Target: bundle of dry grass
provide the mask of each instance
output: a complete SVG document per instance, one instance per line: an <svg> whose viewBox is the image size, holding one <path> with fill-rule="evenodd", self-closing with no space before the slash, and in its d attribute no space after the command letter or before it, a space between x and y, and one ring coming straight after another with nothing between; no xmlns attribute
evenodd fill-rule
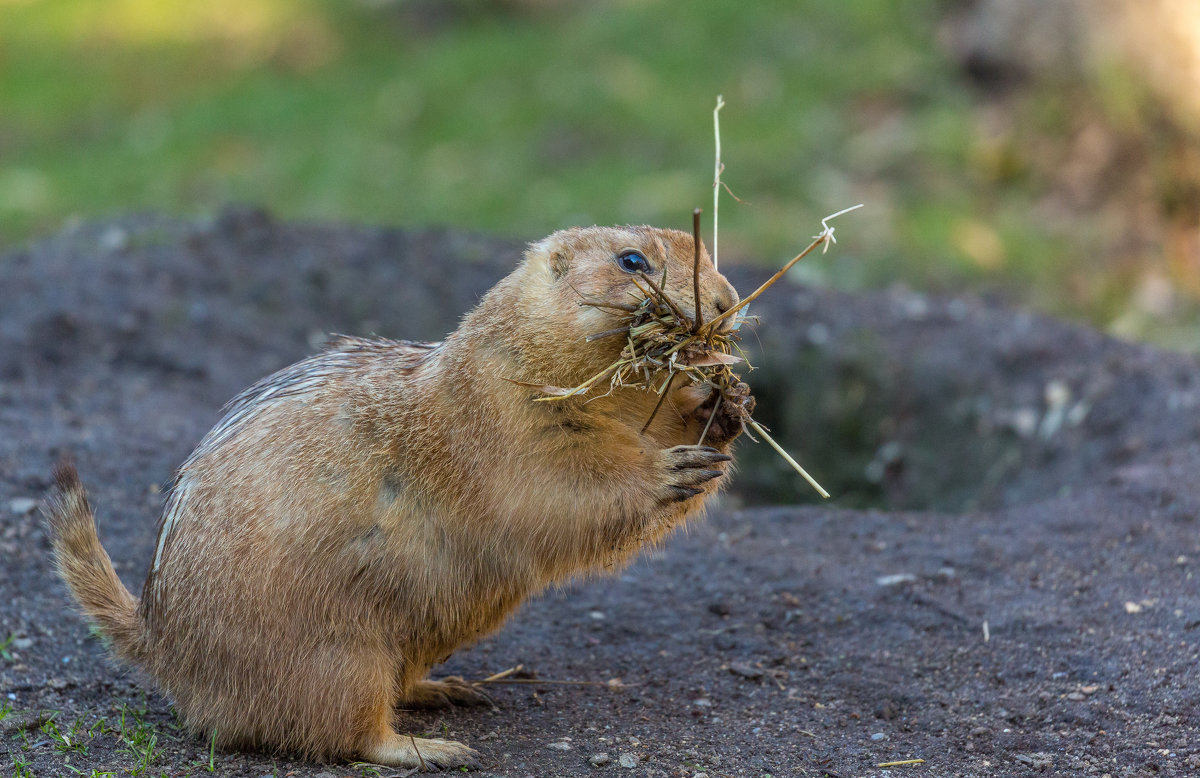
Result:
<svg viewBox="0 0 1200 778"><path fill-rule="evenodd" d="M732 367L744 363L751 369L738 347L739 332L747 307L786 273L791 267L818 247L836 242L828 220L862 206L857 205L822 219L823 229L804 250L737 305L708 322L702 321L699 301L700 209L695 210L693 223L695 246L693 283L695 320L685 315L678 304L665 293L666 275L657 282L643 271L634 282L641 295L626 305L583 298L579 304L625 312L628 321L619 328L591 335L589 340L625 335L626 344L616 361L578 386L567 388L544 386L538 388L546 394L537 401L552 402L585 395L606 385L608 394L625 388L656 392L659 400L642 429L648 428L677 379L711 387L717 394L717 403L710 416L709 425L721 406L739 420L750 439L752 430L771 446L826 499L830 495L752 418L753 400L746 385ZM720 326L731 317L737 317L732 327ZM703 444L708 431L706 426L697 444Z"/></svg>

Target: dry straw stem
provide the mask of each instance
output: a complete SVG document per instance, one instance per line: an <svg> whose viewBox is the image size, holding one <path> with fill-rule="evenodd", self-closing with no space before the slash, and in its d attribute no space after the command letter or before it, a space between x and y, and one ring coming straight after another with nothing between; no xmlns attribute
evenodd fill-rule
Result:
<svg viewBox="0 0 1200 778"><path fill-rule="evenodd" d="M478 686L486 684L567 685L592 686L601 686L611 688L624 688L638 684L626 684L617 679L612 679L608 681L587 681L543 679L524 677L516 678L510 677L524 670L524 664L519 664L482 679L473 681L471 685Z"/></svg>
<svg viewBox="0 0 1200 778"><path fill-rule="evenodd" d="M713 191L713 242L712 259L714 269L719 269L719 202L721 189L725 190L736 202L744 202L721 180L721 176L724 171L724 166L721 160L721 140L720 135L719 112L725 105L722 95L718 95L713 113L714 143L715 151Z"/></svg>
<svg viewBox="0 0 1200 778"><path fill-rule="evenodd" d="M474 685L491 684L514 685L558 685L615 688L626 688L635 686L639 684L628 684L617 681L591 681L524 678L504 678L492 681L485 680L473 682Z"/></svg>
<svg viewBox="0 0 1200 778"><path fill-rule="evenodd" d="M792 267L819 246L824 246L827 251L829 243L837 243L834 234L834 228L827 223L834 218L863 207L861 203L844 209L825 217L821 220L823 229L821 233L813 237L813 241L802 251L787 263L769 279L751 294L742 300L735 306L709 322L707 326L710 330L724 320L733 316L739 311L743 309L775 283Z"/></svg>
<svg viewBox="0 0 1200 778"><path fill-rule="evenodd" d="M716 105L713 112L713 119L715 146L714 178L713 187L713 248L712 257L714 269L718 269L718 263L719 209L719 196L721 185L721 175L723 168L721 161L721 147L719 117L719 113L725 104L722 96L718 95L716 99Z"/></svg>
<svg viewBox="0 0 1200 778"><path fill-rule="evenodd" d="M748 418L745 422L761 436L791 466L824 498L828 499L830 494L769 435L763 427L752 418Z"/></svg>
<svg viewBox="0 0 1200 778"><path fill-rule="evenodd" d="M486 678L473 682L475 685L487 683L493 683L508 677L524 669L524 664L519 664L491 675Z"/></svg>
<svg viewBox="0 0 1200 778"><path fill-rule="evenodd" d="M887 762L877 764L877 768L883 768L899 766L914 765L926 763L924 759L910 759L906 760L903 760Z"/></svg>
<svg viewBox="0 0 1200 778"><path fill-rule="evenodd" d="M413 749L417 756L420 763L422 773L428 771L428 766L419 751L415 737L410 734L410 739L412 743Z"/></svg>

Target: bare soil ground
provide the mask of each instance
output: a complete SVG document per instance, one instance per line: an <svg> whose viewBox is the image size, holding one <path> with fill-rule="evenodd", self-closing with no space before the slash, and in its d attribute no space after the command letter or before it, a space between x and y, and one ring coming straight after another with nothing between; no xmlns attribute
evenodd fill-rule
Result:
<svg viewBox="0 0 1200 778"><path fill-rule="evenodd" d="M763 321L747 342L760 369L747 377L759 397L760 416L841 499L815 506L770 452L743 440L738 484L708 520L615 578L579 582L529 602L504 630L453 657L442 670L476 679L519 664L539 682L490 687L498 709L401 714L402 727L474 744L494 775L798 776L1192 775L1200 768L1200 362L975 299L930 299L902 290L855 296L785 285L754 306ZM437 339L516 260L520 246L446 231L406 232L346 226L281 224L254 210L231 210L209 223L138 217L72 229L0 259L0 632L0 774L50 776L77 774L345 776L404 774L362 765L316 765L268 754L222 753L180 731L168 701L110 662L52 573L47 537L35 509L58 455L73 451L98 511L102 537L127 585L138 592L152 549L155 521L173 471L240 388L317 348L326 331ZM730 268L735 285L747 290L761 274ZM622 686L559 684L617 678ZM919 766L879 766L915 758Z"/></svg>

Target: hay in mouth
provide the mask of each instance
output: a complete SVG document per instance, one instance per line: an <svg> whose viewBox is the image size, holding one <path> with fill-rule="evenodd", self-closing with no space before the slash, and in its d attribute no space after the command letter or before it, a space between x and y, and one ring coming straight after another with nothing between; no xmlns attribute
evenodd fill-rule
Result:
<svg viewBox="0 0 1200 778"><path fill-rule="evenodd" d="M622 313L622 326L588 336L588 342L624 335L625 344L616 361L574 388L519 382L543 393L535 402L558 402L585 395L607 386L604 396L625 388L655 392L659 399L642 427L643 433L650 425L677 379L681 378L689 385L709 385L718 397L697 445L702 445L719 409L740 423L744 432L753 440L755 431L825 498L830 495L752 417L752 394L733 367L743 363L752 370L738 345L740 327L747 319L745 312L749 304L779 280L795 264L817 248L835 242L828 220L862 206L855 206L822 219L823 231L800 253L745 299L708 322L703 322L699 296L699 209L694 210L694 318L689 317L665 291L667 268L658 282L643 271L633 278L637 293L631 293L630 303L596 300L581 296L579 304ZM731 318L734 324L722 326Z"/></svg>

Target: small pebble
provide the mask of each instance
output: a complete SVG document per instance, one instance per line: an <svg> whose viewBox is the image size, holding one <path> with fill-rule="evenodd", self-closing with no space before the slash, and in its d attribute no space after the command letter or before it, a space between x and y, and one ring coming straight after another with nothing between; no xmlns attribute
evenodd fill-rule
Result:
<svg viewBox="0 0 1200 778"><path fill-rule="evenodd" d="M15 498L9 501L8 506L9 510L15 515L22 516L33 512L38 506L38 501L31 498Z"/></svg>
<svg viewBox="0 0 1200 778"><path fill-rule="evenodd" d="M129 245L129 234L124 229L114 226L109 228L100 236L99 241L100 247L107 252L116 252L125 250Z"/></svg>
<svg viewBox="0 0 1200 778"><path fill-rule="evenodd" d="M815 346L822 346L826 344L830 341L830 331L827 325L818 322L809 326L806 331L806 335L809 342Z"/></svg>
<svg viewBox="0 0 1200 778"><path fill-rule="evenodd" d="M548 748L561 751L568 751L572 749L571 744L563 741L559 741L548 744Z"/></svg>
<svg viewBox="0 0 1200 778"><path fill-rule="evenodd" d="M707 606L710 613L723 617L731 615L732 609L729 604L723 601L714 601Z"/></svg>
<svg viewBox="0 0 1200 778"><path fill-rule="evenodd" d="M869 737L874 741L882 741L888 739L887 734L882 732L878 732L873 734Z"/></svg>
<svg viewBox="0 0 1200 778"><path fill-rule="evenodd" d="M1071 692L1066 695L1067 699L1073 701L1082 701L1086 699L1086 695L1080 692Z"/></svg>
<svg viewBox="0 0 1200 778"><path fill-rule="evenodd" d="M1025 407L1014 410L1011 415L1011 424L1014 430L1022 437L1028 438L1032 436L1036 431L1038 424L1039 415L1037 410Z"/></svg>
<svg viewBox="0 0 1200 778"><path fill-rule="evenodd" d="M607 753L598 753L591 756L588 761L593 767L600 767L610 763L611 759Z"/></svg>
<svg viewBox="0 0 1200 778"><path fill-rule="evenodd" d="M895 586L901 584L915 582L916 576L909 573L902 573L878 577L876 580L877 585L883 587Z"/></svg>
<svg viewBox="0 0 1200 778"><path fill-rule="evenodd" d="M729 664L729 670L732 674L749 679L759 679L764 675L764 671L749 664L740 662L734 662Z"/></svg>
<svg viewBox="0 0 1200 778"><path fill-rule="evenodd" d="M589 618L596 620L603 620L606 618L606 614L604 612L597 610L593 610L588 613Z"/></svg>
<svg viewBox="0 0 1200 778"><path fill-rule="evenodd" d="M911 294L904 302L904 314L909 320L918 321L925 319L929 313L929 304L926 298L917 294Z"/></svg>
<svg viewBox="0 0 1200 778"><path fill-rule="evenodd" d="M637 757L631 753L622 753L619 758L618 763L623 768L635 768L638 763Z"/></svg>

